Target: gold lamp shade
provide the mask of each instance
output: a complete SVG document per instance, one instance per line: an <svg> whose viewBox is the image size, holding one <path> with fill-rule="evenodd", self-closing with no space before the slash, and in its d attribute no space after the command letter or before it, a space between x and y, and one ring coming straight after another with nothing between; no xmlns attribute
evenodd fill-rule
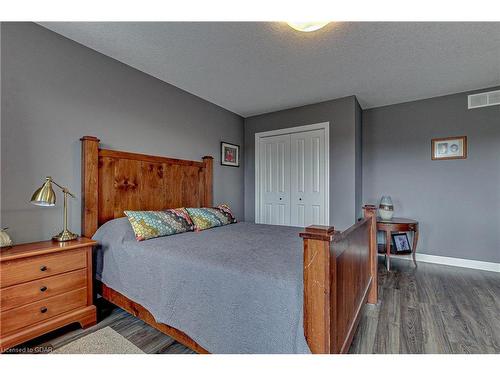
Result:
<svg viewBox="0 0 500 375"><path fill-rule="evenodd" d="M31 203L35 205L42 206L55 206L56 200L56 196L54 191L52 187L51 178L47 176L45 183L38 189L34 193L31 199Z"/></svg>

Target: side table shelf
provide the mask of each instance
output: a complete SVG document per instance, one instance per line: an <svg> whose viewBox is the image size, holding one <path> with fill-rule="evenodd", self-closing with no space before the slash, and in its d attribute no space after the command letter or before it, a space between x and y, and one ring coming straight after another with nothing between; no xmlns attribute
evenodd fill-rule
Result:
<svg viewBox="0 0 500 375"><path fill-rule="evenodd" d="M379 245L378 252L385 254L386 264L387 270L390 270L390 257L399 255L391 252L391 246L392 238L390 234L400 232L413 232L413 242L411 252L415 267L417 267L416 256L416 251L419 233L419 222L412 219L402 218L394 218L388 221L377 217L377 231L385 232L385 249L383 245Z"/></svg>

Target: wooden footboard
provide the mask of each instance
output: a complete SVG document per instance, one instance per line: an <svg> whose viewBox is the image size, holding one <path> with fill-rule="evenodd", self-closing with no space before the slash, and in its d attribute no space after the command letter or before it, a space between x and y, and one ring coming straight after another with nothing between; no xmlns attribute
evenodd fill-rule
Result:
<svg viewBox="0 0 500 375"><path fill-rule="evenodd" d="M364 218L350 228L343 232L336 232L333 227L317 226L307 227L304 232L300 234L304 241L304 331L306 339L312 353L347 353L357 327L363 305L367 302L373 304L377 303L377 262L376 239L376 211L374 206L363 206Z"/></svg>

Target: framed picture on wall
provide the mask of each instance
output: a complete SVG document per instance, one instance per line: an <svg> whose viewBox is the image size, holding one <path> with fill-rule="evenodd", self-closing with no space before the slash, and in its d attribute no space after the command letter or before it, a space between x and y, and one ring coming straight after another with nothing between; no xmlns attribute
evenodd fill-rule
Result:
<svg viewBox="0 0 500 375"><path fill-rule="evenodd" d="M467 158L467 136L459 136L455 137L441 138L431 139L431 160L436 160L464 159Z"/></svg>
<svg viewBox="0 0 500 375"><path fill-rule="evenodd" d="M393 246L397 254L406 253L411 253L411 246L408 239L407 233L393 233L392 235L391 233L393 244Z"/></svg>
<svg viewBox="0 0 500 375"><path fill-rule="evenodd" d="M240 146L225 142L221 142L221 164L226 166L239 167L240 165Z"/></svg>

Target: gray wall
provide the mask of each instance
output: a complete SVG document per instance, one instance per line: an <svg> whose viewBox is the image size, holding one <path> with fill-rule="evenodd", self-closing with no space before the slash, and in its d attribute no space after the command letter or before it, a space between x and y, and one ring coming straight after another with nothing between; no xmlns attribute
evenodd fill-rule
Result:
<svg viewBox="0 0 500 375"><path fill-rule="evenodd" d="M356 182L355 199L355 207L358 218L362 216L362 207L363 203L362 196L362 109L356 97L355 104L355 178Z"/></svg>
<svg viewBox="0 0 500 375"><path fill-rule="evenodd" d="M419 219L421 233L418 251L426 254L496 262L500 262L500 107L496 106L467 110L467 93L451 95L367 110L363 111L363 197L365 202L377 203L383 194L392 195L397 215ZM469 156L464 160L431 161L431 138L467 135Z"/></svg>
<svg viewBox="0 0 500 375"><path fill-rule="evenodd" d="M70 227L80 233L80 136L93 135L100 138L104 147L188 159L200 159L204 155L214 155L214 202L229 202L238 217L243 217L243 168L221 167L220 162L220 140L238 144L243 144L243 119L232 113L32 23L1 23L1 73L2 77L1 120L1 225L10 227L13 240L19 242L47 239L61 228L62 195L58 193L58 206L53 208L37 207L28 203L33 191L40 186L44 177L49 175L77 194L78 199L70 201Z"/></svg>
<svg viewBox="0 0 500 375"><path fill-rule="evenodd" d="M245 221L255 221L255 172L254 163L255 133L323 122L330 121L330 224L341 230L348 228L355 222L358 210L356 206L356 191L360 189L360 181L356 181L356 166L361 167L356 162L356 136L361 136L356 131L356 111L357 101L354 96L348 97L290 109L265 114L251 117L245 119Z"/></svg>

